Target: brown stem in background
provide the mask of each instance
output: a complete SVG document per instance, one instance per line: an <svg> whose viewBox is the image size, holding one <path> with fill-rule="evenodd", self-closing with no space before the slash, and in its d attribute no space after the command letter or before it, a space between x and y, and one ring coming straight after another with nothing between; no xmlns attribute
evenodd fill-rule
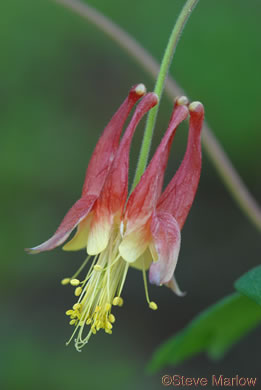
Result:
<svg viewBox="0 0 261 390"><path fill-rule="evenodd" d="M225 153L219 142L214 135L207 123L205 122L202 136L203 144L209 157L212 161L217 171L235 200L239 206L249 219L260 231L261 229L261 211L257 203L250 193ZM78 0L54 0L78 14L93 24L109 36L142 65L144 69L156 78L160 69L160 65L139 43L123 30L100 12ZM172 100L177 96L186 94L177 84L174 79L169 76L166 83L166 93Z"/></svg>

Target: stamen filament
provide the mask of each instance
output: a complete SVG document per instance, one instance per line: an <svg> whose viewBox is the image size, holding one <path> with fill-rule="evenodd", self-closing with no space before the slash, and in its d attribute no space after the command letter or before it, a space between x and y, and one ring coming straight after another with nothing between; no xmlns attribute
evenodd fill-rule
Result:
<svg viewBox="0 0 261 390"><path fill-rule="evenodd" d="M148 290L147 280L145 268L145 262L143 258L143 265L142 269L144 285L146 299L148 303L150 309L151 308L153 310L157 310L158 307L156 303L155 302L150 300Z"/></svg>
<svg viewBox="0 0 261 390"><path fill-rule="evenodd" d="M150 301L148 291L147 279L146 274L144 260L143 261L143 266L142 270L144 285L146 299L148 304L150 304Z"/></svg>
<svg viewBox="0 0 261 390"><path fill-rule="evenodd" d="M127 261L125 267L123 277L120 288L119 287L118 295L120 298L122 290L125 282L129 266L129 262L128 264Z"/></svg>

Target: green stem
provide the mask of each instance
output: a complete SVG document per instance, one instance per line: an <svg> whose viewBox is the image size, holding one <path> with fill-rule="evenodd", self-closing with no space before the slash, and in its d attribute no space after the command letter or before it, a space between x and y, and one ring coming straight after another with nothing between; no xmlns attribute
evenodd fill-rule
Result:
<svg viewBox="0 0 261 390"><path fill-rule="evenodd" d="M154 92L158 95L160 101L163 91L165 83L168 73L179 39L187 21L194 7L195 7L199 0L187 0L175 24L169 39L161 64L160 69L155 86ZM154 129L159 108L159 104L152 109L151 109L148 116L139 158L135 175L133 183L132 191L138 183L142 175L146 168L147 163Z"/></svg>

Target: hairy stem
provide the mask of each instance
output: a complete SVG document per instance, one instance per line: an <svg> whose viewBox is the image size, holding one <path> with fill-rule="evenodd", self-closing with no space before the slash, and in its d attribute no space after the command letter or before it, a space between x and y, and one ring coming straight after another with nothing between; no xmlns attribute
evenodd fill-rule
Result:
<svg viewBox="0 0 261 390"><path fill-rule="evenodd" d="M234 199L238 204L241 209L253 224L261 231L261 211L257 203L250 193L230 161L219 142L214 135L207 123L205 122L202 136L203 144L208 155L218 173ZM79 0L53 0L61 4L87 20L93 24L113 40L142 66L152 77L156 78L158 74L160 67L159 63L134 39L122 29L101 13L88 5L83 3ZM179 95L187 95L170 76L167 77L165 90L167 95L172 99Z"/></svg>

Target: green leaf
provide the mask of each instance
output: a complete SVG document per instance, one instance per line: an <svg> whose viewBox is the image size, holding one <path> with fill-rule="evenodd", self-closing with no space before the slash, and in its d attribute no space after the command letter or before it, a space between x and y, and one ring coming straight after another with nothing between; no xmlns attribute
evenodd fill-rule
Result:
<svg viewBox="0 0 261 390"><path fill-rule="evenodd" d="M243 275L240 279L236 281L234 287L235 285L236 290L250 298L260 305L261 305L261 265L260 265Z"/></svg>
<svg viewBox="0 0 261 390"><path fill-rule="evenodd" d="M238 293L234 293L213 305L200 314L184 329L172 337L156 350L155 354L149 364L148 369L150 372L154 372L167 364L177 364L183 362L184 360L204 351L213 359L221 358L228 349L245 334L255 327L261 320L261 307L252 300L245 296Z"/></svg>

